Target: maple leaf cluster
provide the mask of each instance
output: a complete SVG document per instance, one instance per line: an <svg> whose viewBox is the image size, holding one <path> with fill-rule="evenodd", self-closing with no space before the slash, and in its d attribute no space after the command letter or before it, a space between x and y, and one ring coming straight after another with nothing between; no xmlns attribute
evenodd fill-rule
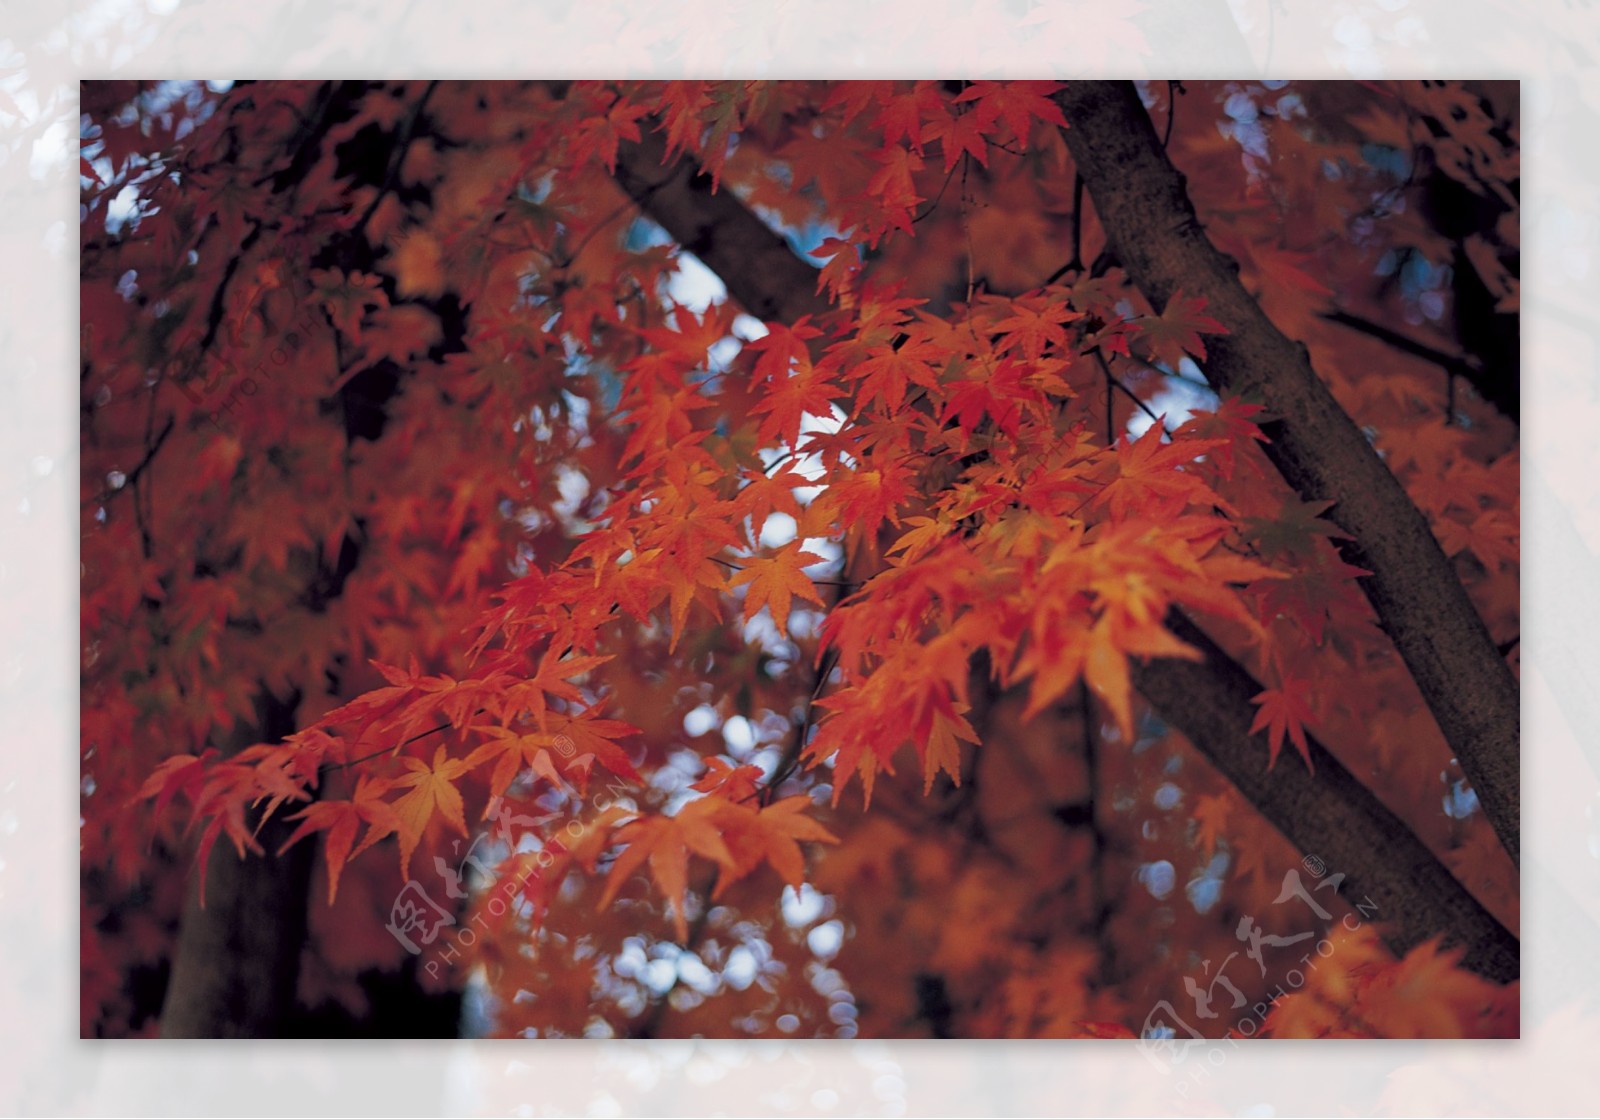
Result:
<svg viewBox="0 0 1600 1119"><path fill-rule="evenodd" d="M686 1032L858 1029L892 1032L932 1012L886 946L923 936L966 1029L995 1036L1066 1034L1135 1016L1110 973L1095 957L1093 928L1130 943L1170 892L1147 868L1204 853L1193 879L1265 899L1284 840L1239 803L1137 693L1140 665L1203 655L1170 628L1175 610L1198 621L1261 681L1252 727L1262 768L1312 762L1308 732L1416 798L1424 836L1464 863L1474 851L1432 802L1448 753L1371 613L1324 503L1303 500L1266 459L1276 415L1204 385L1209 342L1228 332L1198 295L1146 301L1074 198L1056 82L247 83L214 98L200 127L152 160L130 160L117 118L99 117L85 154L84 317L96 327L84 356L84 758L102 792L85 798L84 863L123 885L140 880L152 831L173 865L219 857L268 858L320 844L317 994L351 1002L347 965L395 965L386 896L495 830L493 888L451 894L485 920L466 957L486 970L508 1032L578 1032L679 1014ZM1479 400L1461 425L1415 367L1380 374L1330 341L1341 328L1313 314L1331 298L1370 299L1371 257L1423 236L1403 215L1351 238L1310 236L1315 216L1404 184L1283 112L1264 119L1285 165L1263 170L1204 120L1180 121L1170 146L1270 314L1309 331L1340 404L1368 427L1497 632L1516 627L1516 436ZM627 184L689 163L697 192L766 222L811 259L778 315L689 294L690 251L715 263L725 230L676 247ZM1349 990L1309 993L1275 1013L1278 1034L1495 1032L1503 1022L1439 1008L1480 997L1448 951L1406 958ZM1110 895L1099 862L1126 854L1146 893ZM1177 932L1208 944L1230 935L1194 901ZM141 216L116 228L106 203L137 174ZM1304 161L1319 152L1350 167L1337 182ZM1369 110L1328 94L1330 120ZM908 750L919 781L894 779Z"/></svg>

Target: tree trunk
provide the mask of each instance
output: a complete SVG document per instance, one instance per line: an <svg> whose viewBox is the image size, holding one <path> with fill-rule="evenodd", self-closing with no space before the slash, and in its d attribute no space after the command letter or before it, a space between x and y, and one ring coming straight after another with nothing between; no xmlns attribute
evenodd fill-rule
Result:
<svg viewBox="0 0 1600 1119"><path fill-rule="evenodd" d="M228 843L218 842L205 869L205 907L200 907L197 887L191 895L183 917L162 1018L163 1034L170 1037L275 1037L299 1035L330 1016L304 1013L295 1000L300 956L306 938L308 897L318 845L302 842L279 858L276 853L293 829L280 818L269 821L258 836L268 856L239 859ZM345 438L351 443L382 438L391 401L402 389L408 372L385 358L348 378L330 401L344 418ZM300 144L276 179L280 191L298 183L315 162L331 127L353 115L366 90L363 82L326 86ZM410 997L391 1002L389 1021L355 1026L353 1035L386 1034L400 1023L416 1023L420 1032L409 1036L439 1036L445 1021L454 1035L455 1002L426 994L412 984ZM300 605L316 613L338 596L362 557L360 541L347 534L337 556L320 558L316 575L303 593ZM264 692L258 698L259 725L238 728L227 754L258 741L276 741L295 730L294 703L282 704ZM346 170L382 192L392 188L390 172L415 137L409 124ZM376 252L359 227L324 246L322 252L354 272L374 268ZM451 295L425 303L441 320L443 352L464 348L465 318ZM390 984L379 975L362 986L387 991ZM429 95L425 92L410 118L413 126ZM321 679L302 683L321 687Z"/></svg>
<svg viewBox="0 0 1600 1119"><path fill-rule="evenodd" d="M301 843L279 858L275 855L292 827L278 816L261 828L258 838L268 854L241 858L226 838L218 841L191 886L161 1017L162 1036L172 1038L279 1037L295 1006L301 952L306 938L307 906L315 846ZM238 724L224 751L231 756L254 742L273 740L291 731L295 703L282 704L264 693L257 700L259 724ZM202 873L205 903L200 904Z"/></svg>
<svg viewBox="0 0 1600 1119"><path fill-rule="evenodd" d="M1259 398L1273 418L1261 426L1272 442L1264 448L1291 486L1308 502L1334 501L1328 517L1350 535L1340 546L1345 562L1372 572L1358 581L1402 657L1513 861L1519 854L1519 687L1419 510L1312 368L1305 346L1284 337L1240 283L1236 264L1213 247L1198 221L1180 173L1171 165L1132 82L1072 82L1055 96L1069 123L1066 140L1121 264L1154 307L1162 308L1178 293L1206 299L1207 309L1229 332L1209 339L1205 375L1220 392Z"/></svg>

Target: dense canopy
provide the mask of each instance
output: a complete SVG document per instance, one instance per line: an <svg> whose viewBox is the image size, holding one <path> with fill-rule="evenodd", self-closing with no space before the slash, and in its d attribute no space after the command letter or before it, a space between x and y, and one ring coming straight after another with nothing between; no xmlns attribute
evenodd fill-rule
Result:
<svg viewBox="0 0 1600 1119"><path fill-rule="evenodd" d="M1516 1036L1518 961L1518 109L1515 84L1430 82L445 82L85 83L82 140L82 1030L85 1035L1128 1037Z"/></svg>

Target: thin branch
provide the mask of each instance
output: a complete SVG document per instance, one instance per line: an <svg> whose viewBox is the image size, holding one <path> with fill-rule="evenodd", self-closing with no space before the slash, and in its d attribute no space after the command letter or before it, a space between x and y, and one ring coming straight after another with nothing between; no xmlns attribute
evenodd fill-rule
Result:
<svg viewBox="0 0 1600 1119"><path fill-rule="evenodd" d="M131 490L144 473L174 428L175 421L173 417L169 416L166 423L154 440L147 448L143 457L125 477L121 487L103 489L84 503L85 506L96 503L107 504L118 493Z"/></svg>
<svg viewBox="0 0 1600 1119"><path fill-rule="evenodd" d="M1072 251L1069 260L1049 276L1041 286L1047 287L1057 282L1070 273L1081 273L1084 268L1081 252L1084 191L1084 182L1081 174L1075 173L1074 179L1071 236Z"/></svg>
<svg viewBox="0 0 1600 1119"><path fill-rule="evenodd" d="M832 309L830 301L816 292L817 270L794 253L785 239L775 232L729 190L712 193L710 181L690 159L679 158L666 165L665 141L658 132L645 131L640 142L619 144L615 174L617 182L653 220L722 279L731 296L750 314L765 321L793 322L805 315L820 315Z"/></svg>
<svg viewBox="0 0 1600 1119"><path fill-rule="evenodd" d="M799 768L800 761L813 719L815 707L839 659L838 650L831 648L825 652L816 674L813 688L807 700L790 742L761 793L761 804L769 804L778 787Z"/></svg>
<svg viewBox="0 0 1600 1119"><path fill-rule="evenodd" d="M1338 309L1320 313L1321 318L1347 327L1382 341L1397 349L1431 362L1470 379L1482 374L1481 364L1464 356L1450 353L1417 340L1383 325L1350 312Z"/></svg>
<svg viewBox="0 0 1600 1119"><path fill-rule="evenodd" d="M401 130L388 164L384 180L376 194L353 228L354 233L359 234L363 232L383 200L398 184L399 173L411 143L415 137L416 127L429 100L440 83L435 79L429 83L409 114Z"/></svg>
<svg viewBox="0 0 1600 1119"><path fill-rule="evenodd" d="M915 215L911 220L912 225L919 223L931 215L937 208L954 175L957 165L952 165L945 177L938 192L921 214Z"/></svg>
<svg viewBox="0 0 1600 1119"><path fill-rule="evenodd" d="M807 577L813 584L823 586L830 586L853 589L862 585L847 581L811 578ZM734 571L744 571L748 569L718 557L708 557L715 563Z"/></svg>
<svg viewBox="0 0 1600 1119"><path fill-rule="evenodd" d="M616 207L591 227L571 250L563 254L561 259L552 259L558 268L567 269L573 265L584 250L601 231L617 219L634 208L634 204L630 201Z"/></svg>
<svg viewBox="0 0 1600 1119"><path fill-rule="evenodd" d="M1111 422L1109 396L1111 389L1120 390L1148 417L1170 435L1161 418L1141 399L1118 378L1112 372L1100 348L1096 347L1094 355L1102 370L1108 385L1108 410L1107 441L1108 445L1114 442L1111 431Z"/></svg>
<svg viewBox="0 0 1600 1119"><path fill-rule="evenodd" d="M1175 121L1176 105L1176 96L1185 92L1182 83L1178 81L1168 80L1168 112L1161 143L1163 151L1169 146ZM1081 183L1081 174L1078 179Z"/></svg>
<svg viewBox="0 0 1600 1119"><path fill-rule="evenodd" d="M1506 384L1504 378L1497 379L1479 362L1467 356L1451 353L1353 313L1338 309L1320 314L1324 320L1341 325L1385 343L1393 348L1441 367L1452 378L1458 376L1471 383L1481 396L1514 421L1519 419L1518 394L1516 384Z"/></svg>
<svg viewBox="0 0 1600 1119"><path fill-rule="evenodd" d="M325 763L319 768L319 772L334 772L387 755L394 755L405 746L450 728L454 725L448 721L426 731L420 732L392 746L386 747L373 753L341 763Z"/></svg>

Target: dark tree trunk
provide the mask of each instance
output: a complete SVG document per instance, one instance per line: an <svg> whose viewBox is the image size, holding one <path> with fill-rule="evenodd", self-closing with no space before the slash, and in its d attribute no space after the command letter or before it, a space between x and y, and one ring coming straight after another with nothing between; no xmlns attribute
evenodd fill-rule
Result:
<svg viewBox="0 0 1600 1119"><path fill-rule="evenodd" d="M1372 573L1358 581L1414 679L1513 861L1519 854L1520 708L1518 685L1419 510L1313 369L1305 346L1284 336L1240 283L1236 266L1209 242L1188 197L1183 177L1170 163L1134 86L1128 82L1072 82L1055 96L1069 123L1066 140L1121 264L1154 307L1163 308L1178 292L1206 299L1207 309L1229 332L1209 339L1206 375L1220 392L1258 396L1273 418L1262 427L1272 442L1264 448L1289 484L1307 501L1334 501L1328 517L1350 536L1340 546L1345 561Z"/></svg>
<svg viewBox="0 0 1600 1119"><path fill-rule="evenodd" d="M277 1036L295 1006L301 952L306 938L308 893L315 847L303 843L280 857L274 856L291 827L277 817L267 822L257 836L268 855L240 858L226 837L217 842L203 871L204 906L200 905L201 875L197 870L183 919L161 1019L162 1035L171 1038L256 1038ZM258 725L238 724L225 752L232 754L255 742L275 740L292 731L295 703L280 703L267 694L258 697Z"/></svg>

